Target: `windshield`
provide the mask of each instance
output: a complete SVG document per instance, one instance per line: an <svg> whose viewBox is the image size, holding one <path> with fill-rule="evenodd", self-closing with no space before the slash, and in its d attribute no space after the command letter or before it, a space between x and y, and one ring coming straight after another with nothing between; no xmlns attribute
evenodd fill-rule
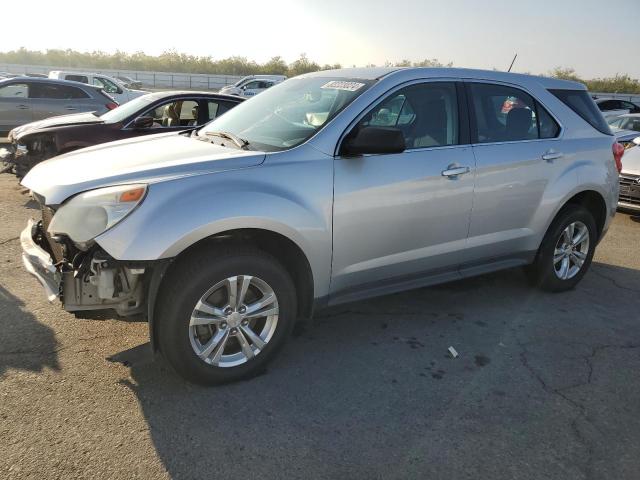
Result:
<svg viewBox="0 0 640 480"><path fill-rule="evenodd" d="M622 130L627 130L640 131L640 117L619 117L613 119L609 121L610 126L616 127Z"/></svg>
<svg viewBox="0 0 640 480"><path fill-rule="evenodd" d="M152 95L143 95L132 100L114 109L107 112L99 117L106 123L118 123L123 121L132 115L146 107L154 101L156 98Z"/></svg>
<svg viewBox="0 0 640 480"><path fill-rule="evenodd" d="M307 78L293 78L269 89L248 101L241 104L205 126L197 134L203 136L217 132L228 132L247 141L249 149L269 151L279 151L289 149L302 143L312 136L371 85L373 81L369 80L329 77L311 77Z"/></svg>
<svg viewBox="0 0 640 480"><path fill-rule="evenodd" d="M610 119L608 119L608 124L611 126L620 128L620 126L624 119L620 117L614 117Z"/></svg>

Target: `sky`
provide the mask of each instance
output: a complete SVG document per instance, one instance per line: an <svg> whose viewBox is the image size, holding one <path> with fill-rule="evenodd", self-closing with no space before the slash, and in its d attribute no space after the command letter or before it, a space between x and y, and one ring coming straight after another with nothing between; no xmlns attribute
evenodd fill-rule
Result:
<svg viewBox="0 0 640 480"><path fill-rule="evenodd" d="M640 0L439 0L243 0L239 1L195 0L184 2L163 0L154 2L113 0L107 3L67 0L24 0L19 4L20 20L3 22L0 34L0 51L23 47L40 50L51 48L131 52L142 51L153 56L170 49L189 54L211 56L216 59L240 55L261 63L278 54L290 63L304 53L317 63L340 63L344 66L380 65L405 59L416 61L432 57L458 67L507 69L516 52L518 56L513 71L545 74L557 66L574 68L584 79L625 73L640 78L637 48L640 19ZM2 11L7 14L14 3L10 1Z"/></svg>

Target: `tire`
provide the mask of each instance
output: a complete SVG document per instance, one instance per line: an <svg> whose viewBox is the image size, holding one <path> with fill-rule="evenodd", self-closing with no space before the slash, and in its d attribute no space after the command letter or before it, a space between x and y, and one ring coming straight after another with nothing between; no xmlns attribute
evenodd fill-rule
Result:
<svg viewBox="0 0 640 480"><path fill-rule="evenodd" d="M191 382L204 385L222 384L252 377L263 372L268 363L282 347L292 332L297 315L295 287L288 273L274 257L252 247L230 247L220 246L213 250L200 250L189 254L170 270L158 295L157 314L157 337L160 351L179 375ZM234 287L237 291L235 306L231 294ZM243 291L245 303L239 301ZM217 345L210 353L211 345ZM252 337L247 329L254 333Z"/></svg>
<svg viewBox="0 0 640 480"><path fill-rule="evenodd" d="M533 264L526 268L527 274L532 284L546 291L553 292L563 292L574 288L585 275L591 264L598 238L597 227L592 214L585 207L570 204L563 208L556 217L544 237ZM580 234L585 228L588 235L585 245L584 239L578 246L571 249L566 248L568 236L571 232L569 226L573 226L573 240L578 240ZM565 271L565 257L568 266Z"/></svg>

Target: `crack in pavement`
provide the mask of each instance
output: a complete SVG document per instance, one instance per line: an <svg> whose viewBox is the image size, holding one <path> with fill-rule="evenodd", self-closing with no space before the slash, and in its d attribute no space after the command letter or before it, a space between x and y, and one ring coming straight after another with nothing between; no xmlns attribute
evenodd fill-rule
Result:
<svg viewBox="0 0 640 480"><path fill-rule="evenodd" d="M617 280L606 275L601 272L595 268L590 269L597 275L600 277L609 281L615 285L618 288L636 293L640 293L640 289L635 289L627 286L621 285L617 282Z"/></svg>
<svg viewBox="0 0 640 480"><path fill-rule="evenodd" d="M574 436L579 443L583 445L586 450L587 458L584 468L585 478L589 479L594 477L593 465L595 452L594 444L584 435L579 426L579 420L582 420L592 427L597 431L601 431L588 416L586 406L582 403L571 398L564 393L573 389L592 384L594 369L594 362L598 354L608 349L633 349L640 348L640 345L632 344L621 345L609 344L590 346L591 350L590 354L582 356L588 368L586 379L581 382L564 387L554 388L547 384L540 374L530 365L527 355L529 352L526 345L545 342L532 342L522 343L516 335L515 337L516 343L520 348L520 361L523 366L542 388L546 393L560 397L562 400L577 412L576 416L570 421L569 425ZM588 345L575 342L568 342L568 344L579 345Z"/></svg>
<svg viewBox="0 0 640 480"><path fill-rule="evenodd" d="M19 240L19 236L17 236L1 241L0 240L0 245L3 245L13 241Z"/></svg>

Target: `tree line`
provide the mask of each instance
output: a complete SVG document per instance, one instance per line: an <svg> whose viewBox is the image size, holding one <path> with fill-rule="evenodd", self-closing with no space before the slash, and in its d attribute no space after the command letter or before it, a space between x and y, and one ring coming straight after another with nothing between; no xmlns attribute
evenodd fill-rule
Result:
<svg viewBox="0 0 640 480"><path fill-rule="evenodd" d="M281 56L276 56L261 64L240 55L217 60L210 56L195 56L170 50L156 56L146 54L142 52L128 53L119 51L108 53L99 51L83 52L70 49L51 49L43 51L21 49L0 53L0 63L5 63L94 69L151 71L185 73L240 75L263 74L282 74L290 77L314 71L341 68L341 64L320 64L308 58L306 54L302 54L294 61L288 64ZM640 81L625 74L618 74L612 77L589 79L580 78L573 68L558 67L544 75L560 78L579 81L587 85L589 90L599 92L640 94ZM450 67L453 63L442 63L437 59L425 59L418 62L404 59L396 62L386 62L384 66ZM369 63L369 67L376 66Z"/></svg>

